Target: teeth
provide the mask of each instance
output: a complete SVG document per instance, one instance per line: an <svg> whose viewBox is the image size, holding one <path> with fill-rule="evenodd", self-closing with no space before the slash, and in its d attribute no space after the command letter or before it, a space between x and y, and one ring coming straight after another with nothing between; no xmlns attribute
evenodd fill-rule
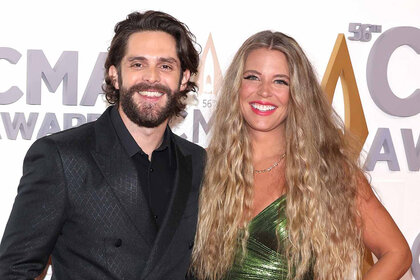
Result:
<svg viewBox="0 0 420 280"><path fill-rule="evenodd" d="M163 95L163 93L158 92L142 91L138 93L141 94L139 95L150 97L159 97Z"/></svg>
<svg viewBox="0 0 420 280"><path fill-rule="evenodd" d="M268 111L274 110L277 107L270 105L264 105L256 103L251 103L251 106L256 109L263 112Z"/></svg>

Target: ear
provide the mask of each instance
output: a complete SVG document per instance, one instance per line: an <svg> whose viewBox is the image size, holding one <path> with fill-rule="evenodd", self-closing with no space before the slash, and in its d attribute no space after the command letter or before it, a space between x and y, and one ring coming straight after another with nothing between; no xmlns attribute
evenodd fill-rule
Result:
<svg viewBox="0 0 420 280"><path fill-rule="evenodd" d="M119 89L118 72L115 66L114 65L110 66L110 67L108 71L108 75L111 77L112 81L114 87L119 90Z"/></svg>
<svg viewBox="0 0 420 280"><path fill-rule="evenodd" d="M180 89L182 91L186 89L188 81L189 81L190 77L190 70L186 69L182 74L183 75L181 80Z"/></svg>

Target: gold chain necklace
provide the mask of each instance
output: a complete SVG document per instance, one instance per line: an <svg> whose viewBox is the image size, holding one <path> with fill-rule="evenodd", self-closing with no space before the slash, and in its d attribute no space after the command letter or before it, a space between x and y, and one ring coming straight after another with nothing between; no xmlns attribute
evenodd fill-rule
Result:
<svg viewBox="0 0 420 280"><path fill-rule="evenodd" d="M254 169L253 173L258 174L269 172L279 164L284 157L285 157L286 153L283 153L278 161L276 162L271 166L265 169L261 169L261 170Z"/></svg>

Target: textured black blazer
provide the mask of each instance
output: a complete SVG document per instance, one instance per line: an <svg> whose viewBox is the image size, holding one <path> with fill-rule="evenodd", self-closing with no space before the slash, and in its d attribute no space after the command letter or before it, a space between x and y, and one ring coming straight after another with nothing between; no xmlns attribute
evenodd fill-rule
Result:
<svg viewBox="0 0 420 280"><path fill-rule="evenodd" d="M196 227L199 188L202 177L205 153L202 148L174 135L177 169L172 195L161 229L158 233L150 210L138 184L136 168L121 145L112 125L109 107L97 121L37 140L30 148L24 160L23 173L19 186L17 195L0 247L0 279L33 279L41 273L51 253L54 279L149 279L184 279L189 265Z"/></svg>

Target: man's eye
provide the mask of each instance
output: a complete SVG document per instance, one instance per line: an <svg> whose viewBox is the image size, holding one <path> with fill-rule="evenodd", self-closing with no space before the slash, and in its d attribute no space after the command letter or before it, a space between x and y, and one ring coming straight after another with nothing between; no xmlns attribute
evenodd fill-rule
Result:
<svg viewBox="0 0 420 280"><path fill-rule="evenodd" d="M133 62L132 67L137 68L141 68L142 66L142 64L140 63L134 63Z"/></svg>
<svg viewBox="0 0 420 280"><path fill-rule="evenodd" d="M172 66L164 64L164 65L161 66L162 69L167 70L172 70L173 69Z"/></svg>
<svg viewBox="0 0 420 280"><path fill-rule="evenodd" d="M243 79L250 80L258 80L258 77L254 75L247 75L243 77L245 78Z"/></svg>

